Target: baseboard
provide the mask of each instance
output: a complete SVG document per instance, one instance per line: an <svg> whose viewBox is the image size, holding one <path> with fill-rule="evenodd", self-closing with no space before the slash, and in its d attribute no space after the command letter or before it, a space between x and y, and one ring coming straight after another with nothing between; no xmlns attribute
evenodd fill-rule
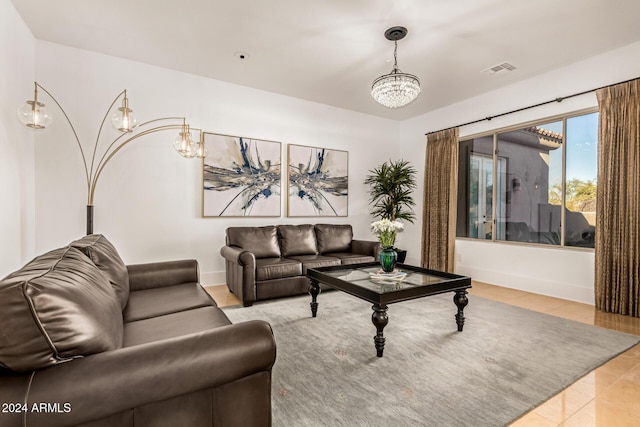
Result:
<svg viewBox="0 0 640 427"><path fill-rule="evenodd" d="M469 276L474 280L500 286L563 299L594 305L595 301L594 292L592 288L588 288L570 283L546 280L541 279L528 276L520 276L497 271L471 267L461 267L456 269L456 273Z"/></svg>

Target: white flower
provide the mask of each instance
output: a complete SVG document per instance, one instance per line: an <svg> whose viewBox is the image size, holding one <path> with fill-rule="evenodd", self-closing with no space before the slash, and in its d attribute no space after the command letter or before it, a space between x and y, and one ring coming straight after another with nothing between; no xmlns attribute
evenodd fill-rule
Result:
<svg viewBox="0 0 640 427"><path fill-rule="evenodd" d="M400 222L396 220L395 221L391 221L387 219L381 219L383 220L376 221L371 224L372 230L377 234L381 232L393 232L391 231L399 232L403 231L404 225Z"/></svg>
<svg viewBox="0 0 640 427"><path fill-rule="evenodd" d="M389 219L381 219L383 220L376 221L371 224L372 231L378 236L379 241L382 243L383 247L392 247L395 242L396 234L399 232L403 231L404 227L402 223L396 220L391 222Z"/></svg>

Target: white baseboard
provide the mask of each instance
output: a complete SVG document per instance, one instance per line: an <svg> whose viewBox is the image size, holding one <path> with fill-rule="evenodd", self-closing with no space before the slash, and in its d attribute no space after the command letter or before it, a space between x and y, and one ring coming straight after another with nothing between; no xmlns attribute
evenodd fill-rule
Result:
<svg viewBox="0 0 640 427"><path fill-rule="evenodd" d="M505 287L568 300L594 305L595 301L594 290L591 288L570 283L546 280L528 276L520 276L493 270L486 270L475 267L461 267L456 269L456 273L459 274L469 276L474 280Z"/></svg>

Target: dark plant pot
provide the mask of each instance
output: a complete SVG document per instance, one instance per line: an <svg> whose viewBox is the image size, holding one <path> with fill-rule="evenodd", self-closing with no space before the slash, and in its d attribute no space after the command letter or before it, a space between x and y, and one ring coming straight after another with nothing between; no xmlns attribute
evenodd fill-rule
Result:
<svg viewBox="0 0 640 427"><path fill-rule="evenodd" d="M397 249L399 248L394 248L397 254L397 262L400 263L404 263L406 258L407 252L407 250Z"/></svg>

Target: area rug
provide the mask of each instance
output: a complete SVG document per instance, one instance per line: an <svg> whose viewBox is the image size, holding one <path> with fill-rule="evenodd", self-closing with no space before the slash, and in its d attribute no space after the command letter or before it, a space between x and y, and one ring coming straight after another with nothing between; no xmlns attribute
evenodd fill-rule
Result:
<svg viewBox="0 0 640 427"><path fill-rule="evenodd" d="M492 426L507 425L605 362L639 342L639 337L600 328L523 309L471 295L465 313L466 321L463 332L457 332L454 316L456 311L451 293L389 305L389 324L384 330L386 342L383 358L377 358L373 341L375 329L371 321L371 304L341 292L333 291L320 294L318 318L311 318L309 306L310 297L304 296L259 303L251 307L228 307L223 310L234 323L261 318L271 323L277 345L277 358L272 379L273 426L277 427L326 426Z"/></svg>

